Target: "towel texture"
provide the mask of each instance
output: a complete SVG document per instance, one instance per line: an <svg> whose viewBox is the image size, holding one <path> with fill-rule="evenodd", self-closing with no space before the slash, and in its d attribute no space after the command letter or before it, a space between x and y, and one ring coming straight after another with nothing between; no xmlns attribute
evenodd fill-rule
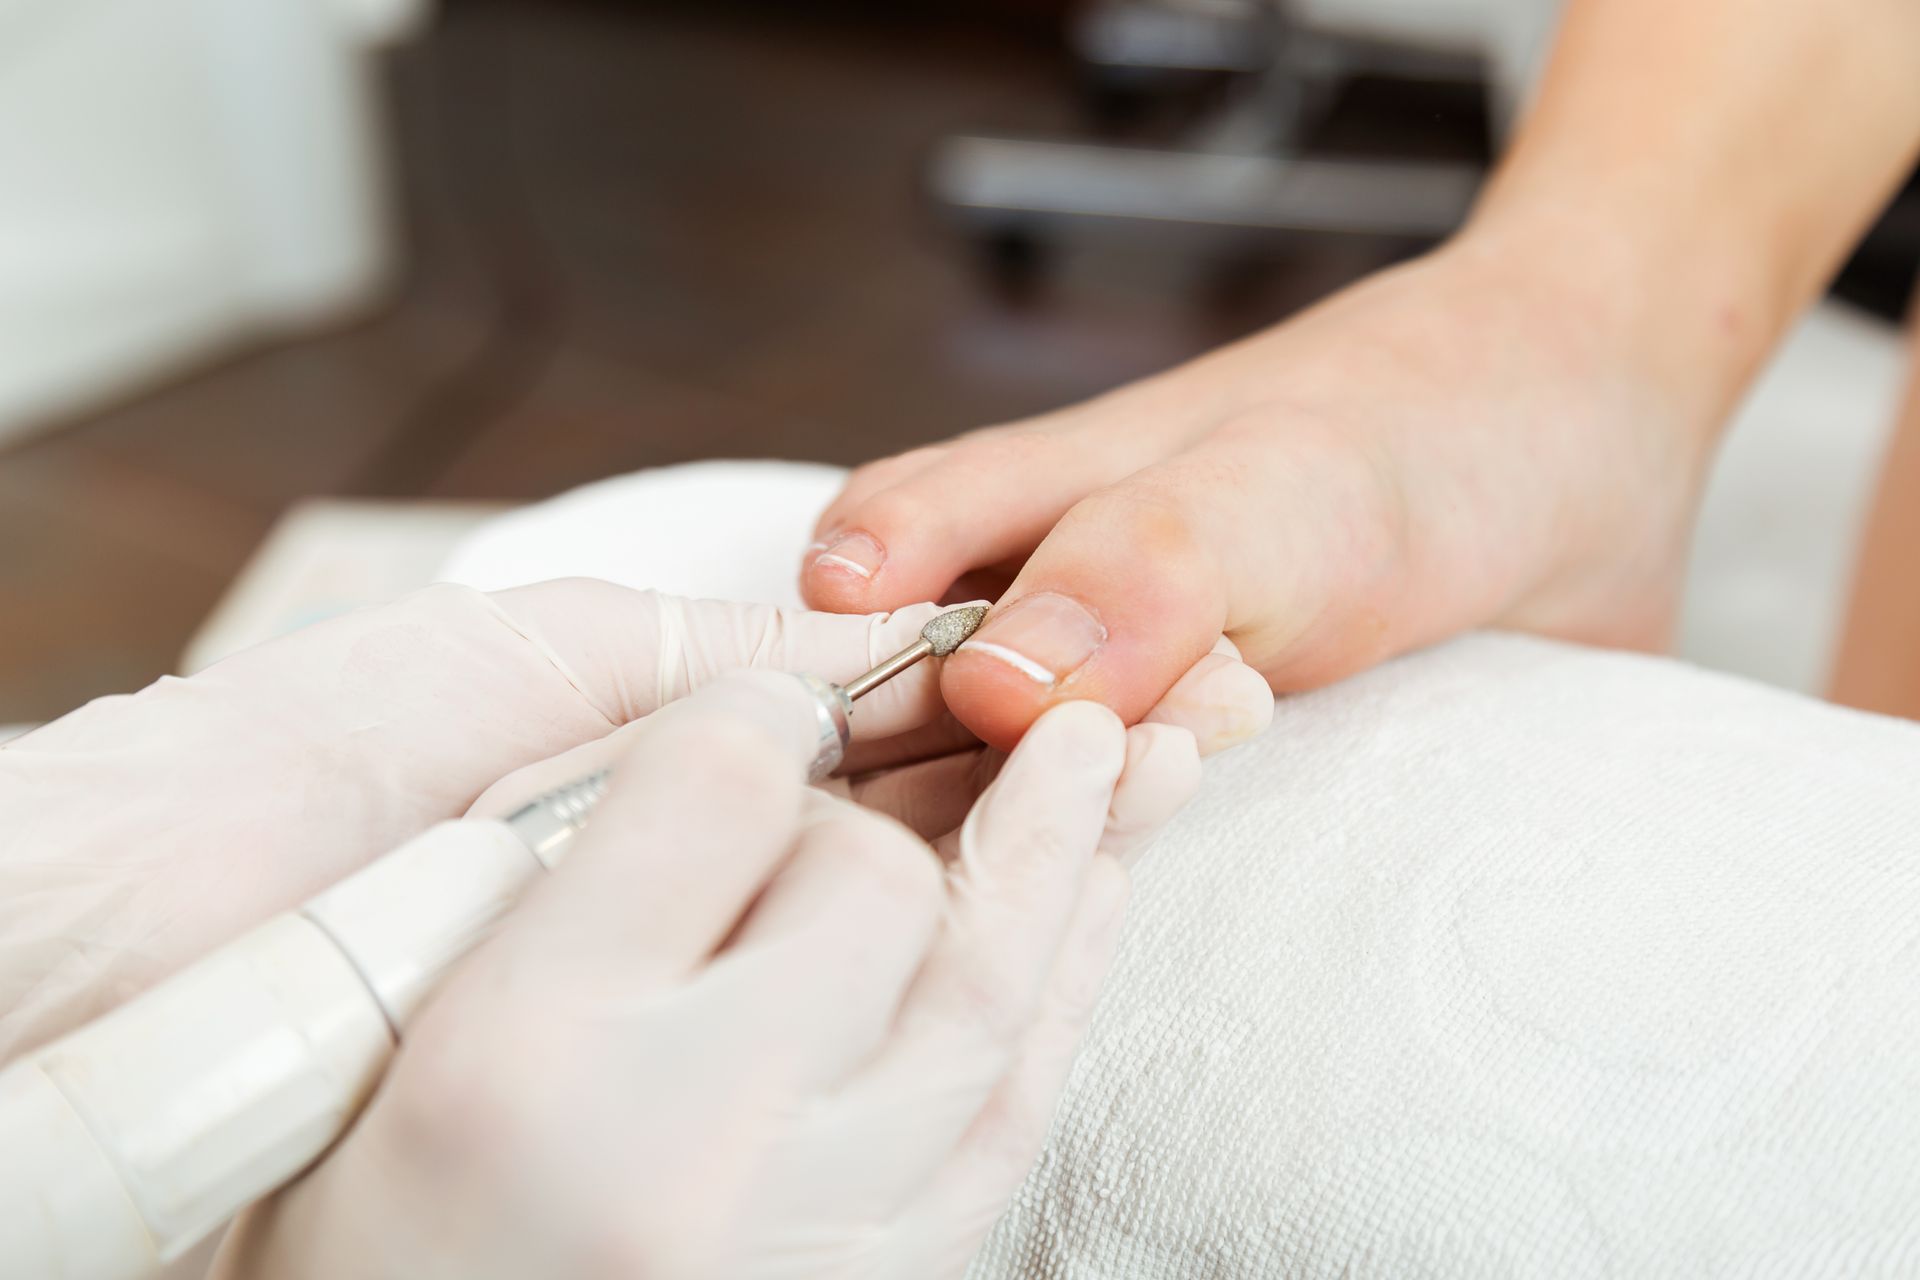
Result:
<svg viewBox="0 0 1920 1280"><path fill-rule="evenodd" d="M1269 735L1212 763L1203 792L1143 861L1123 950L1040 1163L973 1267L972 1277L1914 1275L1920 1267L1920 726L1855 714L1667 661L1597 653L1516 637L1481 635L1402 660L1329 691L1285 701Z"/></svg>

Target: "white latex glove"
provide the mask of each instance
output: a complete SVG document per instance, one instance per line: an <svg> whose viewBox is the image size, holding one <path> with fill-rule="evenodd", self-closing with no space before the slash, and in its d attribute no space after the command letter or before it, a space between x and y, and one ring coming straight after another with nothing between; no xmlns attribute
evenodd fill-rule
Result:
<svg viewBox="0 0 1920 1280"><path fill-rule="evenodd" d="M488 786L521 767L598 740L730 668L765 665L846 679L910 642L935 606L866 617L781 612L763 607L682 600L572 579L488 595L449 586L314 626L231 658L186 680L165 679L135 695L101 699L0 750L0 1062L77 1026L270 916L293 906L437 821L462 814ZM935 663L926 663L859 703L850 767L865 769L956 742L938 699ZM1207 739L1242 736L1262 722L1264 695L1244 697L1253 672L1219 655L1203 661L1163 705L1164 718ZM931 787L893 784L900 803L936 804ZM922 785L965 765L965 756L923 769Z"/></svg>
<svg viewBox="0 0 1920 1280"><path fill-rule="evenodd" d="M564 864L531 891L493 939L462 963L408 1027L398 1057L366 1114L318 1170L245 1220L229 1241L223 1273L283 1277L729 1277L897 1277L924 1280L958 1274L1032 1162L1113 950L1125 894L1126 872L1101 850L1112 813L1128 809L1128 730L1096 703L1064 704L1039 720L944 847L951 864L899 824L802 782L815 731L812 704L795 684L764 675L734 677L673 706L628 735L607 796Z"/></svg>

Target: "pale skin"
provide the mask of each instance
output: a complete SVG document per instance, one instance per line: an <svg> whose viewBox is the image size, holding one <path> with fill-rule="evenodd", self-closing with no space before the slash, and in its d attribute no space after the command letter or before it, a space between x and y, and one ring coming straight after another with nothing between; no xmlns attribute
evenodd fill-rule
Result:
<svg viewBox="0 0 1920 1280"><path fill-rule="evenodd" d="M1467 628L1495 625L1599 644L1658 649L1669 637L1685 541L1718 435L1731 409L1785 328L1810 303L1920 150L1920 7L1909 0L1695 0L1573 0L1538 100L1466 228L1445 246L1238 344L1089 402L863 466L822 518L802 584L815 607L858 612L940 595L962 576L1006 587L993 618L945 667L942 690L959 717L989 742L1005 746L1051 704L1094 697L1134 720L1224 632L1278 691L1315 687Z"/></svg>
<svg viewBox="0 0 1920 1280"><path fill-rule="evenodd" d="M1902 410L1883 465L1877 497L1863 535L1846 627L1830 692L1833 701L1881 713L1920 719L1920 322L1909 329L1910 378Z"/></svg>

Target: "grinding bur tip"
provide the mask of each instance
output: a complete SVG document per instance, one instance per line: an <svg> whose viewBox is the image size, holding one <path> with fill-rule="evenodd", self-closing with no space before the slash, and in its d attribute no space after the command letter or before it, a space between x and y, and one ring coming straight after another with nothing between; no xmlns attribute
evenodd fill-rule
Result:
<svg viewBox="0 0 1920 1280"><path fill-rule="evenodd" d="M933 656L943 657L949 655L977 629L988 611L988 606L969 606L942 613L931 620L922 630L921 637L930 644Z"/></svg>

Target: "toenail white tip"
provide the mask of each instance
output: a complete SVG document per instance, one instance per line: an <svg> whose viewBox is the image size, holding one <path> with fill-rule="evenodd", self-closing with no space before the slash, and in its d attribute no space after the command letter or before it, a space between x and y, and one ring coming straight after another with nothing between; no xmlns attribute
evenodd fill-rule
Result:
<svg viewBox="0 0 1920 1280"><path fill-rule="evenodd" d="M871 579L873 573L865 567L848 558L824 552L815 558L815 564L831 564L850 572L864 579Z"/></svg>
<svg viewBox="0 0 1920 1280"><path fill-rule="evenodd" d="M1015 650L995 643L970 639L959 645L959 651L973 651L1000 660L1044 687L1053 687L1057 681L1055 675L1043 666Z"/></svg>

